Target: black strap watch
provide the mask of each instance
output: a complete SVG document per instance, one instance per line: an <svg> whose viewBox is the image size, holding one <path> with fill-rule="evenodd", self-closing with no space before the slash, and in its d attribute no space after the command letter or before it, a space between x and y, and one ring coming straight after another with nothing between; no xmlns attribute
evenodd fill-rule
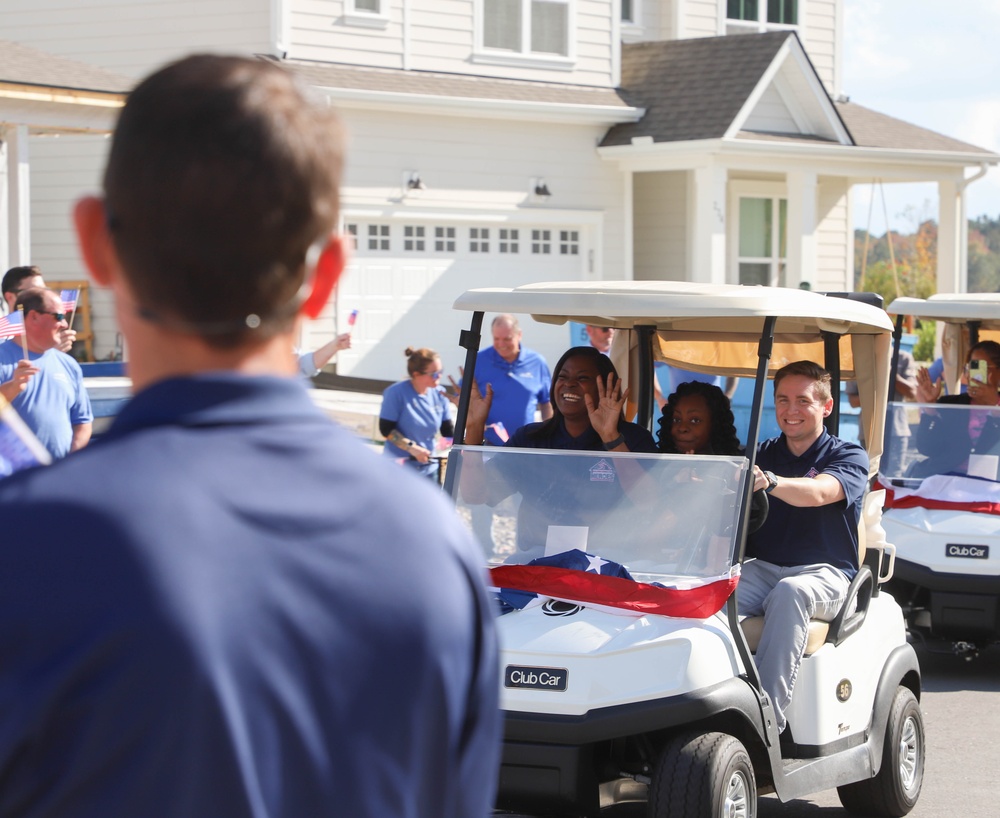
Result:
<svg viewBox="0 0 1000 818"><path fill-rule="evenodd" d="M778 483L776 475L771 471L764 470L763 473L769 484L764 489L765 493L770 493L777 487Z"/></svg>

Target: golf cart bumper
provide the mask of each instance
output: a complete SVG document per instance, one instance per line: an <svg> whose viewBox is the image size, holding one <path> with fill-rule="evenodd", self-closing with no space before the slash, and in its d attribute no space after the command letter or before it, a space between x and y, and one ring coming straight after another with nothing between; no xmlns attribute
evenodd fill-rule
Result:
<svg viewBox="0 0 1000 818"><path fill-rule="evenodd" d="M531 811L546 810L591 813L599 808L599 784L622 777L621 757L611 748L616 739L634 741L636 737L709 722L726 723L730 731L761 736L764 731L758 699L747 682L739 678L731 678L707 689L659 700L645 701L596 710L579 716L567 716L505 711L505 731L497 800L498 809Z"/></svg>
<svg viewBox="0 0 1000 818"><path fill-rule="evenodd" d="M971 641L978 639L996 640L1000 634L1000 576L939 572L922 565L905 560L897 555L894 572L894 583L921 589L927 594L921 607L930 612L932 633L939 637ZM915 612L910 624L920 626L919 612ZM905 606L907 601L904 597L898 601Z"/></svg>

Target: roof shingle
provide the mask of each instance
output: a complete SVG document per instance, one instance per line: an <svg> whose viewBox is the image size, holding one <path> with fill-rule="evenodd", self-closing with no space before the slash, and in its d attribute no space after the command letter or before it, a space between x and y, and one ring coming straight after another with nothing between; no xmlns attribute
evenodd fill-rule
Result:
<svg viewBox="0 0 1000 818"><path fill-rule="evenodd" d="M116 94L126 94L135 84L133 80L86 63L53 55L17 42L0 40L0 83L8 83L53 88Z"/></svg>

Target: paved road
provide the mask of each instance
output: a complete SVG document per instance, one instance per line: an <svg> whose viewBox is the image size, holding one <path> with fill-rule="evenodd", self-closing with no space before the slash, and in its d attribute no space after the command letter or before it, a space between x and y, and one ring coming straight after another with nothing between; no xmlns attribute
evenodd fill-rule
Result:
<svg viewBox="0 0 1000 818"><path fill-rule="evenodd" d="M994 818L1000 815L1000 648L993 648L971 661L918 649L923 678L922 706L927 740L927 753L924 783L920 799L909 818ZM841 806L835 789L806 798L798 799L783 804L773 795L760 799L759 818L847 818L850 814ZM607 818L642 818L645 810L633 804L603 811Z"/></svg>

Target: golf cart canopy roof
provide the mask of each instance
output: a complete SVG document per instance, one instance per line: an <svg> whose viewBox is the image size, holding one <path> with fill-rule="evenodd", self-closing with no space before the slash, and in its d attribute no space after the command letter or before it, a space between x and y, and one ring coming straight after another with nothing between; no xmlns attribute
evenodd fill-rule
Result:
<svg viewBox="0 0 1000 818"><path fill-rule="evenodd" d="M983 329L1000 330L1000 293L974 293L970 294L937 294L925 299L906 297L895 298L886 310L891 314L912 316L924 319L955 323L978 322Z"/></svg>
<svg viewBox="0 0 1000 818"><path fill-rule="evenodd" d="M562 324L571 321L626 330L638 325L651 325L662 331L680 334L723 335L729 342L741 335L752 341L759 337L762 318L777 316L776 336L818 335L822 330L838 334L881 334L893 330L885 312L861 303L833 298L803 290L736 285L713 285L688 282L603 281L537 283L510 289L478 289L467 291L455 301L455 309L528 314L541 323Z"/></svg>
<svg viewBox="0 0 1000 818"><path fill-rule="evenodd" d="M756 378L759 345L766 317L775 317L775 341L768 367L768 375L790 362L805 359L825 363L824 336L849 336L849 342L839 344L841 378L857 380L866 440L874 442L868 453L876 457L875 442L881 443L888 387L892 322L883 310L862 302L796 289L658 281L540 282L509 289L492 288L468 290L453 305L459 310L530 315L536 322L562 324L572 321L618 329L610 355L627 386L638 371L638 327L653 327L656 331L652 359L685 369L720 375ZM626 414L632 417L636 408L630 403Z"/></svg>

